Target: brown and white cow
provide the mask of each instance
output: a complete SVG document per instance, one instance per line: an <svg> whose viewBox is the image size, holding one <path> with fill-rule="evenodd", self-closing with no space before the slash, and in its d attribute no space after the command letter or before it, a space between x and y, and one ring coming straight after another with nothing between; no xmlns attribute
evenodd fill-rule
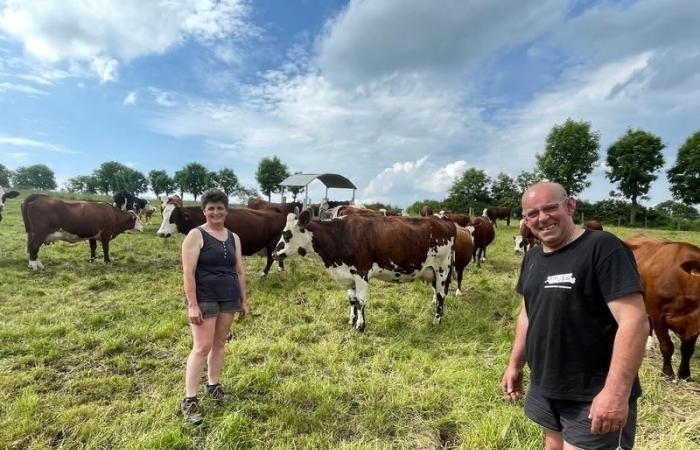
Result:
<svg viewBox="0 0 700 450"><path fill-rule="evenodd" d="M451 222L435 218L373 217L350 215L343 218L324 221L311 219L309 210L304 210L297 221L293 215L288 216L284 231L275 251L275 257L282 260L287 257L308 255L320 258L330 274L342 287L346 288L350 307L350 323L359 331L363 331L366 325L364 311L368 298L369 279L378 278L385 281L400 282L419 279L432 283L436 308L434 322L439 323L443 315L444 300L447 294L451 275L456 229Z"/></svg>
<svg viewBox="0 0 700 450"><path fill-rule="evenodd" d="M303 207L303 204L300 202L284 203L280 203L268 202L260 198L250 198L247 205L249 209L258 210L269 209L273 209L279 212L285 216L290 213L294 213L297 216Z"/></svg>
<svg viewBox="0 0 700 450"><path fill-rule="evenodd" d="M469 229L458 226L456 228L455 253L454 268L456 273L457 285L456 295L462 295L461 287L464 271L472 259L474 250L474 243L471 233Z"/></svg>
<svg viewBox="0 0 700 450"><path fill-rule="evenodd" d="M420 210L420 215L423 217L428 217L433 215L433 210L432 206L426 204L422 206Z"/></svg>
<svg viewBox="0 0 700 450"><path fill-rule="evenodd" d="M267 275L273 261L272 254L285 225L286 217L274 209L253 210L246 208L229 208L225 223L225 227L239 236L241 244L241 251L243 255L249 256L263 251L267 257L267 263L260 275ZM177 233L187 234L190 230L205 223L205 219L202 209L196 206L188 207L182 207L176 202L166 204L163 213L163 219L160 227L156 234L160 237L167 238ZM280 260L279 267L280 271L284 271L284 265Z"/></svg>
<svg viewBox="0 0 700 450"><path fill-rule="evenodd" d="M38 260L38 252L41 245L61 241L73 243L83 240L89 240L92 261L96 260L96 250L97 240L101 241L105 263L110 263L109 246L110 241L120 234L130 230L142 231L143 227L134 211L123 211L118 208L106 203L90 201L66 201L40 194L32 194L20 205L27 235L27 250L29 254L29 266L34 270L43 268L43 264Z"/></svg>
<svg viewBox="0 0 700 450"><path fill-rule="evenodd" d="M671 379L674 375L671 360L675 348L669 336L669 330L675 331L681 341L681 360L677 377L682 380L690 378L690 362L700 331L700 248L689 243L668 241L642 236L626 239L626 244L634 254L644 290L644 298L647 312L651 319L653 330L658 339L663 359L663 374Z"/></svg>
<svg viewBox="0 0 700 450"><path fill-rule="evenodd" d="M594 230L603 231L603 227L601 223L596 220L588 220L590 221L586 221L583 225L583 228L590 230Z"/></svg>
<svg viewBox="0 0 700 450"><path fill-rule="evenodd" d="M482 216L487 218L493 223L494 227L497 227L497 219L505 219L508 227L510 226L511 208L505 207L493 207L489 208L485 208L482 213Z"/></svg>
<svg viewBox="0 0 700 450"><path fill-rule="evenodd" d="M534 234L526 224L524 219L521 219L519 223L519 234L514 237L515 243L514 252L522 252L524 253L535 246L540 244L540 242Z"/></svg>
<svg viewBox="0 0 700 450"><path fill-rule="evenodd" d="M445 211L441 211L436 215L439 217L444 218L453 222L461 227L467 227L471 222L470 216L468 214L458 213L450 213Z"/></svg>
<svg viewBox="0 0 700 450"><path fill-rule="evenodd" d="M480 263L486 260L486 249L493 241L495 237L494 227L488 219L483 217L476 217L467 228L471 232L474 244L473 257L477 264L480 267Z"/></svg>
<svg viewBox="0 0 700 450"><path fill-rule="evenodd" d="M11 191L5 192L5 191L1 186L0 188L0 223L2 220L2 213L4 209L6 200L9 199L17 197L20 193L16 191Z"/></svg>

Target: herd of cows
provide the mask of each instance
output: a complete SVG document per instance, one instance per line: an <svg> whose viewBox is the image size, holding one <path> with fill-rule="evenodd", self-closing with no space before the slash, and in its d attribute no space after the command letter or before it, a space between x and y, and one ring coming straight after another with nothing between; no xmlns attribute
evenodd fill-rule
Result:
<svg viewBox="0 0 700 450"><path fill-rule="evenodd" d="M366 328L365 313L370 278L395 282L422 280L432 285L435 308L434 323L440 323L452 275L456 276L459 296L464 269L472 260L478 264L486 258L486 248L494 241L498 218L510 223L511 213L508 208L486 208L481 217L471 218L465 214L440 211L436 215L427 204L421 210L421 217L409 217L393 212L337 203L305 208L301 203L269 203L261 199L251 199L247 207L229 208L225 226L240 236L242 255L265 254L268 260L261 274L266 275L274 261L284 270L284 259L295 256L315 256L320 259L332 277L346 290L350 309L349 323L360 332ZM678 371L679 379L690 378L690 362L700 331L700 248L692 244L637 236L625 242L635 255L645 292L646 308L663 357L663 374L674 377L671 359L674 349L668 330L674 331L681 340L681 361ZM90 201L66 201L43 194L30 194L21 205L27 240L30 267L35 270L44 268L37 255L41 246L61 240L72 242L89 240L92 261L96 258L97 240L101 242L105 262L109 262L109 242L121 233L143 229L141 221L148 219L155 209L146 201L141 201L130 194L121 192L114 195L112 204ZM201 207L184 207L179 196L161 197L162 223L156 234L163 238L186 232L206 222ZM514 251L526 251L539 243L522 220L515 241ZM6 200L18 196L16 191L5 192L0 187L0 221ZM586 228L598 230L603 228L598 222L585 223Z"/></svg>

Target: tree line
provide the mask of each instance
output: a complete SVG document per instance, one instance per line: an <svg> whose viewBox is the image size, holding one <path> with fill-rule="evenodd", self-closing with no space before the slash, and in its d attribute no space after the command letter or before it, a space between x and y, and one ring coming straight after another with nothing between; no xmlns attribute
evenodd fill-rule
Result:
<svg viewBox="0 0 700 450"><path fill-rule="evenodd" d="M661 216L696 219L699 213L692 205L700 203L700 130L691 135L679 149L674 166L667 172L671 193L676 202L670 200L659 205L655 208L645 208L638 204L640 200L647 200L651 183L657 179L657 173L664 164L663 150L666 146L659 137L648 131L637 129L629 129L607 149L606 164L606 177L618 188L610 193L611 199L595 203L580 202L579 210L599 219L611 219L614 210L617 223L621 208L625 209L628 217L624 224L635 225L637 214L641 211L648 222L650 215L657 222ZM411 213L417 213L422 204L429 204L436 210L468 211L470 207L480 214L483 208L490 206L507 206L520 213L520 199L526 188L537 181L547 180L560 183L574 197L591 185L589 178L599 161L600 133L592 130L589 122L567 119L563 124L554 126L547 136L544 152L536 154L536 168L523 171L514 178L500 172L493 180L482 169L470 168L453 182L446 199L417 201L406 209Z"/></svg>

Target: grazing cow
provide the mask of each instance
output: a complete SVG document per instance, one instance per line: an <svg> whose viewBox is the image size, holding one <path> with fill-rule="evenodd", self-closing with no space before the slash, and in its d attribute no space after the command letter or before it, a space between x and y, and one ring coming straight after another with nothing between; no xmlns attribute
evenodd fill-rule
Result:
<svg viewBox="0 0 700 450"><path fill-rule="evenodd" d="M96 251L97 239L101 241L105 263L110 263L109 246L110 241L123 232L130 230L142 231L143 227L134 211L123 211L106 203L87 201L73 201L69 202L39 194L32 194L20 205L27 235L27 250L29 254L29 266L34 270L43 268L43 264L38 259L38 251L42 244L47 244L61 240L73 243L83 240L89 240L92 261L96 260Z"/></svg>
<svg viewBox="0 0 700 450"><path fill-rule="evenodd" d="M663 374L672 379L674 374L671 362L674 346L669 335L669 329L675 332L681 340L681 360L678 372L678 379L685 380L690 378L690 362L700 331L700 248L689 243L668 241L642 236L626 239L626 244L634 253L644 290L644 298L647 312L650 317L653 329L658 339L663 359Z"/></svg>
<svg viewBox="0 0 700 450"><path fill-rule="evenodd" d="M147 203L139 212L138 214L140 219L145 223L150 223L150 221L154 212L155 212L155 208L149 203Z"/></svg>
<svg viewBox="0 0 700 450"><path fill-rule="evenodd" d="M16 191L11 191L5 192L3 188L1 186L0 188L0 223L2 220L2 213L4 209L6 199L7 200L8 199L17 197L20 193Z"/></svg>
<svg viewBox="0 0 700 450"><path fill-rule="evenodd" d="M113 194L113 201L112 205L124 211L136 211L136 201L137 199L135 195L129 192L125 191L121 191Z"/></svg>
<svg viewBox="0 0 700 450"><path fill-rule="evenodd" d="M267 274L273 261L272 254L281 234L285 224L285 216L274 209L253 210L246 208L229 208L225 223L225 227L239 236L241 244L241 251L243 255L249 256L264 251L267 257L267 264L261 273L262 277ZM187 234L190 230L205 223L205 219L202 209L196 206L188 207L179 206L175 201L166 205L163 211L163 219L157 234L160 237L166 238L177 233ZM279 267L280 271L284 270L283 264L280 260Z"/></svg>
<svg viewBox="0 0 700 450"><path fill-rule="evenodd" d="M437 216L449 220L453 222L461 227L465 227L469 225L471 221L469 214L457 213L451 213L443 211L438 212Z"/></svg>
<svg viewBox="0 0 700 450"><path fill-rule="evenodd" d="M470 231L466 228L458 226L456 228L455 253L454 268L456 273L457 285L456 295L461 295L461 287L464 269L465 270L472 258L474 249L474 242Z"/></svg>
<svg viewBox="0 0 700 450"><path fill-rule="evenodd" d="M540 242L534 234L526 224L524 219L521 219L519 225L520 225L519 234L514 237L515 243L514 252L522 252L524 253L535 246L540 244Z"/></svg>
<svg viewBox="0 0 700 450"><path fill-rule="evenodd" d="M303 207L303 204L300 202L284 203L280 203L268 202L262 199L258 198L250 198L247 205L249 209L258 210L267 209L271 209L275 210L279 212L285 216L289 213L293 213L297 216Z"/></svg>
<svg viewBox="0 0 700 450"><path fill-rule="evenodd" d="M420 210L420 215L423 217L428 217L433 215L433 210L432 206L426 204L422 206Z"/></svg>
<svg viewBox="0 0 700 450"><path fill-rule="evenodd" d="M505 219L508 227L510 226L511 208L505 207L494 207L490 208L485 208L483 211L482 216L486 217L493 223L494 227L497 227L497 219Z"/></svg>
<svg viewBox="0 0 700 450"><path fill-rule="evenodd" d="M350 323L359 331L363 331L366 325L364 311L368 296L369 280L375 277L385 281L399 282L418 279L432 283L436 308L434 323L440 323L443 313L444 300L448 290L451 275L456 229L453 223L435 218L424 219L415 218L351 215L344 218L326 221L312 220L309 210L304 210L296 221L293 215L288 216L284 231L275 251L275 257L283 261L286 257L312 255L320 258L332 277L347 290L350 307Z"/></svg>
<svg viewBox="0 0 700 450"><path fill-rule="evenodd" d="M601 223L596 220L589 220L584 223L583 228L590 230L597 230L602 231L603 227Z"/></svg>
<svg viewBox="0 0 700 450"><path fill-rule="evenodd" d="M493 242L495 235L494 227L488 219L481 217L476 217L467 228L471 232L474 244L473 257L479 267L481 262L486 260L486 247Z"/></svg>

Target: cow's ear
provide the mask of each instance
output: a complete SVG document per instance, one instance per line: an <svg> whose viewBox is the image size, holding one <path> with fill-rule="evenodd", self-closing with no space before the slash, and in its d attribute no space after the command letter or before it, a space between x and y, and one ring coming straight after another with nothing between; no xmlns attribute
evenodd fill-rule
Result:
<svg viewBox="0 0 700 450"><path fill-rule="evenodd" d="M7 198L14 198L20 195L20 193L16 191L10 191L6 193L5 193L4 197Z"/></svg>
<svg viewBox="0 0 700 450"><path fill-rule="evenodd" d="M681 268L686 272L693 276L695 276L700 277L700 260L689 260L691 261L686 261L682 263L681 264Z"/></svg>
<svg viewBox="0 0 700 450"><path fill-rule="evenodd" d="M310 221L311 217L310 210L307 208L302 211L299 216L299 225L304 226L306 226Z"/></svg>

